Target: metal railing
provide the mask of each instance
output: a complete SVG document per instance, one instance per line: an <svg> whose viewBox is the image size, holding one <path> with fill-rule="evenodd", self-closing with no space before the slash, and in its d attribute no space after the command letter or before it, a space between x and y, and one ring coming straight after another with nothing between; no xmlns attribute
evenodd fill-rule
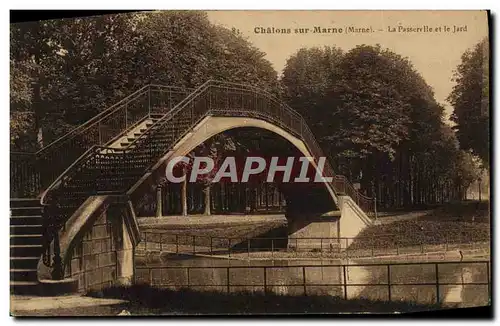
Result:
<svg viewBox="0 0 500 326"><path fill-rule="evenodd" d="M11 197L26 197L39 195L41 191L45 189L75 161L94 145L104 145L115 139L132 126L152 114L164 114L190 93L192 89L185 89L176 87L155 85L148 85L131 94L56 140L34 153L26 153L12 152L10 156L11 170L10 174L11 186Z"/></svg>
<svg viewBox="0 0 500 326"><path fill-rule="evenodd" d="M303 295L327 295L340 296L347 300L358 297L371 298L387 301L397 300L414 301L424 300L428 303L444 303L447 292L457 286L463 291L471 291L475 299L483 295L483 305L489 304L491 296L491 273L489 261L469 261L465 262L442 262L361 264L351 265L341 264L286 266L231 266L219 267L177 266L161 266L155 267L135 266L135 284L145 283L156 287L177 288L226 292L241 291ZM466 272L469 277L463 277Z"/></svg>
<svg viewBox="0 0 500 326"><path fill-rule="evenodd" d="M63 173L59 178L81 184L80 189L72 189L73 192L91 191L96 192L104 191L125 192L132 186L132 179L124 178L128 171L139 174L150 166L156 163L158 159L168 151L203 118L210 115L256 117L275 124L302 139L309 149L313 156L318 158L324 156L312 133L301 116L293 110L268 93L252 86L224 82L208 81L186 97L171 110L132 141L126 149L120 149L100 147L93 147L91 151L92 155L79 160ZM349 195L367 215L373 216L375 212L375 207L373 199L360 194L345 177L335 175L328 161L325 162L324 176L335 178L330 184L336 193ZM114 183L108 181L105 174L97 171L105 171L94 162L107 163L112 162L112 173L118 172L119 178L114 175L108 176ZM48 193L61 183L54 183L47 189ZM86 175L86 180L78 179L78 174ZM86 167L93 167L90 173ZM105 185L101 190L100 185Z"/></svg>
<svg viewBox="0 0 500 326"><path fill-rule="evenodd" d="M170 112L135 139L131 146L135 148L140 148L151 157L153 161L169 150L175 145L175 141L182 137L201 120L207 116L255 117L273 123L301 139L306 145L313 157L318 158L325 156L302 116L275 97L263 90L253 86L226 82L208 81L199 87L182 101ZM365 213L370 216L375 215L375 204L373 199L362 194L343 176L336 176L330 164L326 160L323 173L325 177L334 177L333 181L330 183L334 191L338 194L344 194L350 196ZM165 134L166 130L170 131L170 137L163 142L159 141L153 142L149 140Z"/></svg>
<svg viewBox="0 0 500 326"><path fill-rule="evenodd" d="M226 255L230 257L235 255L244 258L241 254L256 258L317 258L321 257L328 258L349 258L393 256L464 250L487 249L489 253L490 242L479 239L448 238L446 242L436 243L421 242L416 244L399 244L383 247L370 245L370 243L381 240L370 237L359 237L355 238L347 237L333 237L329 238L321 237L269 237L263 238L203 236L198 236L182 234L174 234L167 232L141 232L141 242L138 246L137 250L166 252L179 254L200 255Z"/></svg>

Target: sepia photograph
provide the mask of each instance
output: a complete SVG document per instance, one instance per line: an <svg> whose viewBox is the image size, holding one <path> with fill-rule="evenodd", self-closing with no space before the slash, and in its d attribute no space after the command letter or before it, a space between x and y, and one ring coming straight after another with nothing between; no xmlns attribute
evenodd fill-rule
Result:
<svg viewBox="0 0 500 326"><path fill-rule="evenodd" d="M12 11L9 29L10 77L10 313L11 317L217 315L381 315L422 314L449 311L450 316L466 308L492 308L490 169L490 13L486 10L367 10L363 11L303 10L155 10L145 11L91 13L74 11L66 17L24 16L22 11Z"/></svg>

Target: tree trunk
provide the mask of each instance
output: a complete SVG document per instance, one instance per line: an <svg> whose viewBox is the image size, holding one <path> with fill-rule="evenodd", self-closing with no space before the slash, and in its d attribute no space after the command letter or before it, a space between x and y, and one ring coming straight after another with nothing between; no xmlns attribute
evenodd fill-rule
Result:
<svg viewBox="0 0 500 326"><path fill-rule="evenodd" d="M203 190L204 196L204 202L205 206L204 215L211 215L211 207L210 188L210 184L206 184L208 185L205 185Z"/></svg>

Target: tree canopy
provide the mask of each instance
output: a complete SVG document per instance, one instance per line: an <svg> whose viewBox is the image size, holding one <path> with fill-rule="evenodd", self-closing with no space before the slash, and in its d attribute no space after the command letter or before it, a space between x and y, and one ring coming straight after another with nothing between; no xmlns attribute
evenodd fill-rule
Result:
<svg viewBox="0 0 500 326"><path fill-rule="evenodd" d="M195 87L210 79L249 83L269 89L277 86L277 74L261 52L240 35L222 27L211 24L205 13L186 11L161 11L112 15L11 24L11 112L20 112L20 100L24 103L24 110L34 115L33 126L23 124L21 115L14 113L11 126L15 140L25 133L40 134L39 143L34 145L32 141L22 146L19 142L11 142L14 147L32 148L47 145L50 141L90 118L139 88L149 83L188 87Z"/></svg>
<svg viewBox="0 0 500 326"><path fill-rule="evenodd" d="M360 183L362 191L370 195L376 195L380 204L388 207L426 204L464 196L466 187L473 181L476 167L470 164L470 156L459 151L455 135L443 122L443 108L435 99L432 89L415 69L408 59L380 46L359 45L345 53L333 47L301 49L288 60L281 80L288 103L303 114L326 150L335 163L337 173L346 175L349 179Z"/></svg>
<svg viewBox="0 0 500 326"><path fill-rule="evenodd" d="M461 63L456 69L454 77L456 84L448 98L448 100L453 107L453 113L451 118L456 124L455 129L461 148L472 151L476 155L480 157L486 167L489 163L489 112L490 108L489 97L489 47L488 40L484 39L463 54Z"/></svg>

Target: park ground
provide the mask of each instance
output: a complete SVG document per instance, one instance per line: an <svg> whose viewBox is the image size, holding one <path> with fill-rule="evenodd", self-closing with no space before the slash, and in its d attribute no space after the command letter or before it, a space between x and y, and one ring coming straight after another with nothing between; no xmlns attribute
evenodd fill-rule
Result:
<svg viewBox="0 0 500 326"><path fill-rule="evenodd" d="M446 204L430 209L424 209L416 211L403 211L383 212L373 225L364 229L350 247L352 249L378 249L431 244L488 242L490 238L490 223L489 202L465 201ZM146 232L165 232L185 236L232 238L275 237L287 237L286 222L284 215L268 215L256 216L236 215L232 216L224 215L206 217L202 216L180 217L146 218L141 220L141 228Z"/></svg>
<svg viewBox="0 0 500 326"><path fill-rule="evenodd" d="M100 292L88 293L85 297L71 296L55 298L11 297L11 310L15 316L82 316L145 315L222 314L280 314L293 312L298 313L364 313L370 311L378 313L411 312L434 310L444 308L434 304L425 305L402 302L388 302L363 299L343 300L329 296L297 296L251 293L244 292L227 294L223 293L197 292L186 289L175 291L155 288L145 285L138 285L131 287L113 287ZM490 238L489 204L485 202L466 201L417 212L394 212L382 214L376 224L364 230L357 240L351 246L359 248L375 247L382 248L394 245L411 245L422 243L432 244L457 241L464 242L488 242ZM286 230L286 220L276 216L269 216L265 218L236 217L233 222L228 221L228 216L219 216L216 223L199 220L189 227L181 226L181 222L161 226L161 219L149 224L149 230L157 230L168 231L176 234L230 237L255 237L265 233L275 236ZM38 310L29 309L30 305L38 307Z"/></svg>

